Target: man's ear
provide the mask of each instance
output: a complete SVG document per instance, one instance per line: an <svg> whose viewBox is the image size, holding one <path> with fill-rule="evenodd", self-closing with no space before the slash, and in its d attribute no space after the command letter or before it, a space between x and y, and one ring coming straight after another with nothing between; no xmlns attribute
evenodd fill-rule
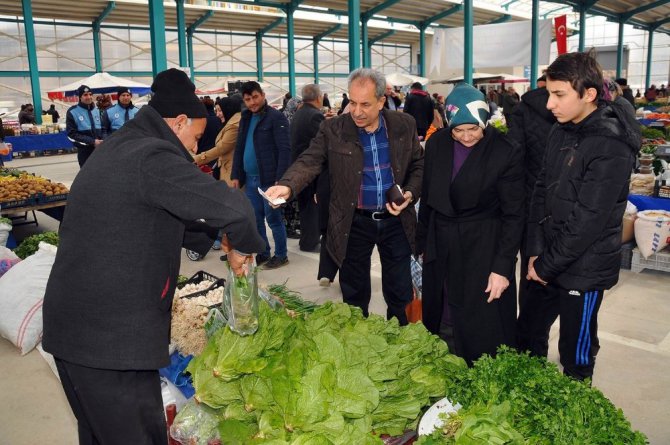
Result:
<svg viewBox="0 0 670 445"><path fill-rule="evenodd" d="M587 88L585 92L585 99L586 97L587 102L597 102L598 92L595 88L591 87L592 88Z"/></svg>

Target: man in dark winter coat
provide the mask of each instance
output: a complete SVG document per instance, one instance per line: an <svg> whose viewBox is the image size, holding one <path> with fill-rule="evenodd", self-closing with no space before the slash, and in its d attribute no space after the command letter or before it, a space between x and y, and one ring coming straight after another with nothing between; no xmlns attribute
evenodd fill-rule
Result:
<svg viewBox="0 0 670 445"><path fill-rule="evenodd" d="M350 112L324 122L308 149L289 168L277 185L268 189L268 195L274 198L282 197L287 200L293 195L299 193L319 175L327 165L329 171L330 191L329 215L326 244L331 257L340 268L340 283L344 302L361 308L367 317L371 293L370 269L372 249L377 246L382 266L382 290L387 306L387 318L396 317L402 325L407 324L405 308L412 298L410 256L413 250L417 218L413 204L420 196L424 154L416 137L415 120L406 114L388 111L383 107L386 82L383 74L368 68L359 68L351 73L348 80ZM395 184L400 185L403 191L398 204L387 203L385 192Z"/></svg>
<svg viewBox="0 0 670 445"><path fill-rule="evenodd" d="M68 138L77 149L77 156L80 167L82 167L98 145L103 142L101 111L95 107L92 90L86 85L81 85L77 91L79 98L79 103L69 108L66 113L66 129Z"/></svg>
<svg viewBox="0 0 670 445"><path fill-rule="evenodd" d="M262 251L265 243L256 232L253 210L243 193L201 172L195 165L191 156L204 129L206 112L194 93L195 88L183 71L171 69L158 74L152 86L154 94L149 104L98 148L74 180L68 200L68 208L60 230L60 244L44 297L44 349L54 355L63 387L78 424L79 444L100 444L167 445L167 435L158 369L169 365L171 308L180 266L181 246L203 253L209 249L220 228L236 250L228 251L228 260L233 270L239 272L251 253ZM204 231L192 232L185 228L200 219L205 219Z"/></svg>
<svg viewBox="0 0 670 445"><path fill-rule="evenodd" d="M558 57L547 69L548 108L558 121L549 136L546 156L532 196L528 223L527 254L531 256L528 267L528 278L545 285L546 297L539 299L529 297L520 314L521 325L528 331L521 335L531 340L527 348L534 354L546 356L549 330L556 318L560 316L559 354L564 373L576 379L591 378L599 345L597 333L597 314L605 291L617 283L619 274L622 219L628 196L630 175L641 141L639 126L632 115L615 102L608 104L599 102L603 81L601 68L589 53L568 53Z"/></svg>
<svg viewBox="0 0 670 445"><path fill-rule="evenodd" d="M635 110L635 98L630 87L628 86L626 78L619 78L614 81L621 87L622 91L622 96L632 105L634 110Z"/></svg>
<svg viewBox="0 0 670 445"><path fill-rule="evenodd" d="M552 127L556 122L556 117L546 108L549 95L545 87L528 91L523 95L520 102L515 109L508 125L509 129L508 136L515 141L522 147L525 154L524 160L526 204L527 211L537 178L542 168L542 163L546 149L547 139ZM523 306L528 296L532 294L534 290L539 291L542 295L542 287L539 283L526 279L528 261L528 257L525 253L525 242L522 241L519 292L519 305Z"/></svg>
<svg viewBox="0 0 670 445"><path fill-rule="evenodd" d="M259 195L258 188L265 190L279 180L290 164L290 140L288 120L283 113L268 105L262 88L257 82L251 81L242 85L241 92L247 109L242 112L232 167L231 179L235 187L242 187L246 185L246 194L254 207L258 232L266 242L266 248L257 258L257 264L266 263L263 268L272 269L288 265L287 248L287 234L281 208L274 209ZM270 257L270 245L266 234L265 223L266 219L272 233L275 245L275 255Z"/></svg>
<svg viewBox="0 0 670 445"><path fill-rule="evenodd" d="M323 96L320 87L315 84L307 84L302 89L302 107L296 111L290 124L291 142L291 160L295 161L309 146L312 140L318 132L321 124L325 119L321 109ZM314 251L318 246L320 237L318 208L314 198L317 180L315 180L298 195L299 216L300 222L300 238L299 245L301 251Z"/></svg>
<svg viewBox="0 0 670 445"><path fill-rule="evenodd" d="M404 112L414 117L416 123L418 136L425 138L426 132L430 126L434 118L434 105L432 100L428 93L422 89L421 83L416 82L411 85L411 93L407 95L403 109Z"/></svg>

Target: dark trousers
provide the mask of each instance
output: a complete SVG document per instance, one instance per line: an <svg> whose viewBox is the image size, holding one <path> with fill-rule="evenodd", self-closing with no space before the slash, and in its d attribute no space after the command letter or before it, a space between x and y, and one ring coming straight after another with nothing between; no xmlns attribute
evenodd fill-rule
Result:
<svg viewBox="0 0 670 445"><path fill-rule="evenodd" d="M308 190L301 192L297 197L299 210L300 233L299 248L303 251L314 251L317 247L319 243L321 233L319 227L319 213L317 205L314 199L314 192L312 187L308 187Z"/></svg>
<svg viewBox="0 0 670 445"><path fill-rule="evenodd" d="M399 218L393 217L377 221L365 216L354 214L348 241L346 256L340 269L340 283L344 302L361 308L365 316L369 316L368 309L371 296L371 283L370 276L372 251L376 244L379 253L382 269L382 291L387 307L387 318L396 317L402 326L408 323L405 311L406 306L410 303L413 294L410 263L411 249Z"/></svg>
<svg viewBox="0 0 670 445"><path fill-rule="evenodd" d="M64 390L72 410L78 422L79 445L167 445L167 428L163 410L160 379L158 371L124 371L97 369L78 365L56 358L55 361Z"/></svg>
<svg viewBox="0 0 670 445"><path fill-rule="evenodd" d="M599 350L599 342L597 334L597 316L604 292L601 290L585 291L567 290L550 284L544 287L544 292L534 292L526 301L521 310L517 326L519 333L519 348L538 356L547 356L549 331L556 318L560 316L559 351L561 364L565 374L579 380L592 377L596 356Z"/></svg>
<svg viewBox="0 0 670 445"><path fill-rule="evenodd" d="M80 168L82 167L93 152L94 150L94 146L90 146L84 147L78 146L77 149L77 157Z"/></svg>

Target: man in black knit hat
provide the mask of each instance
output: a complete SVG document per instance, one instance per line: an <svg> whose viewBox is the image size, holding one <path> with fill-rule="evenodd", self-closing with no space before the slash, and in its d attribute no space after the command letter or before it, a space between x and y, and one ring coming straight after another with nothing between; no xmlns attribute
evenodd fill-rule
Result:
<svg viewBox="0 0 670 445"><path fill-rule="evenodd" d="M182 246L203 254L208 251L220 229L228 238L228 263L238 273L251 255L262 251L266 245L257 233L253 209L242 191L232 188L199 170L192 158L205 126L206 110L194 93L195 88L184 72L171 69L158 74L152 86L153 96L150 102L97 149L75 179L68 200L68 208L60 229L60 244L45 294L43 310L44 323L43 346L54 356L64 390L78 423L79 444L168 444L158 369L169 364L171 310ZM200 218L208 222L192 230Z"/></svg>
<svg viewBox="0 0 670 445"><path fill-rule="evenodd" d="M79 98L79 103L69 108L66 114L66 128L68 139L73 142L74 147L77 148L77 156L80 167L82 167L98 145L102 143L102 123L100 110L95 107L92 90L87 85L82 85L76 90Z"/></svg>

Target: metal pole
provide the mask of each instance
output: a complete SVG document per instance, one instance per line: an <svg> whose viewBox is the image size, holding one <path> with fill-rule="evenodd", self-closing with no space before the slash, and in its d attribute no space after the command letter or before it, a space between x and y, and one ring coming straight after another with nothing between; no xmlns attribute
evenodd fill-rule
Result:
<svg viewBox="0 0 670 445"><path fill-rule="evenodd" d="M585 49L586 21L586 9L584 6L580 6L579 11L580 16L579 17L579 21L580 25L579 30L580 30L579 35L579 42L578 51L583 53Z"/></svg>
<svg viewBox="0 0 670 445"><path fill-rule="evenodd" d="M624 31L624 27L625 21L620 18L619 23L618 35L617 50L616 78L621 78L623 69L623 47Z"/></svg>
<svg viewBox="0 0 670 445"><path fill-rule="evenodd" d="M295 96L296 92L295 58L294 31L294 6L289 6L286 8L287 20L286 24L287 28L287 39L288 61L289 87L289 92L291 96Z"/></svg>
<svg viewBox="0 0 670 445"><path fill-rule="evenodd" d="M22 5L24 21L24 27L26 38L26 43L30 74L30 78L35 119L37 124L42 124L42 113L41 94L39 78L39 69L37 59L35 38L31 0L22 0Z"/></svg>
<svg viewBox="0 0 670 445"><path fill-rule="evenodd" d="M469 84L472 84L473 80L473 0L464 0L464 77L464 81Z"/></svg>
<svg viewBox="0 0 670 445"><path fill-rule="evenodd" d="M653 34L656 28L651 26L648 30L648 45L647 58L646 71L645 90L649 88L651 84L651 69L653 50Z"/></svg>
<svg viewBox="0 0 670 445"><path fill-rule="evenodd" d="M361 34L362 56L362 66L367 67L371 67L371 62L370 58L371 56L371 52L369 43L368 26L368 20L367 16L361 18Z"/></svg>
<svg viewBox="0 0 670 445"><path fill-rule="evenodd" d="M263 50L262 46L263 44L262 39L262 35L259 31L256 34L256 54L257 72L257 76L258 82L263 82Z"/></svg>
<svg viewBox="0 0 670 445"><path fill-rule="evenodd" d="M426 54L425 56L426 47L425 42L426 36L425 32L428 24L421 23L419 27L420 34L419 37L419 76L424 77L426 71L425 67L426 63Z"/></svg>
<svg viewBox="0 0 670 445"><path fill-rule="evenodd" d="M348 0L348 26L349 48L349 70L352 71L361 66L361 48L360 43L361 39L360 32L360 0Z"/></svg>
<svg viewBox="0 0 670 445"><path fill-rule="evenodd" d="M160 72L167 69L166 41L165 38L165 18L163 0L149 0L150 32L151 40L152 72L154 77Z"/></svg>
<svg viewBox="0 0 670 445"><path fill-rule="evenodd" d="M539 23L539 0L532 0L532 8L531 31L531 45L530 78L530 88L534 90L537 86L538 70L538 39L539 29L538 31Z"/></svg>
<svg viewBox="0 0 670 445"><path fill-rule="evenodd" d="M180 67L186 67L188 62L187 55L187 47L185 33L186 28L185 21L184 4L184 0L176 0L177 26L178 41L179 53L179 63Z"/></svg>
<svg viewBox="0 0 670 445"><path fill-rule="evenodd" d="M319 52L318 47L320 40L315 37L313 39L313 55L314 77L314 83L317 84L319 83Z"/></svg>

